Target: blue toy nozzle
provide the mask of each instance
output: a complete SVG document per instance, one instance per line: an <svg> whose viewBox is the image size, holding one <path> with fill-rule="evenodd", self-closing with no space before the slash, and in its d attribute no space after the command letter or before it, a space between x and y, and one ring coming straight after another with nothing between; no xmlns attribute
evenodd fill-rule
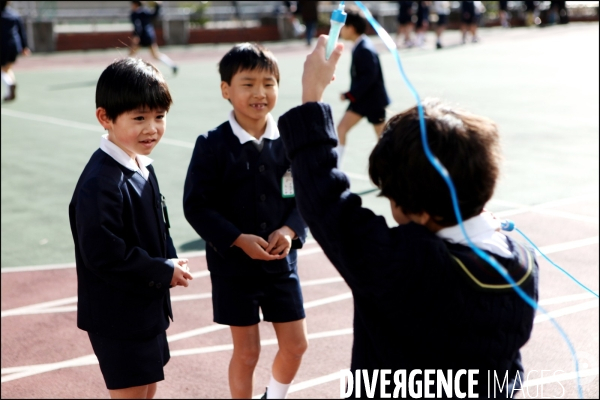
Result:
<svg viewBox="0 0 600 400"><path fill-rule="evenodd" d="M330 26L329 37L326 48L326 59L329 59L337 42L341 29L344 25L346 20L347 15L344 11L344 1L341 1L337 9L333 11L331 17L330 22L331 28Z"/></svg>

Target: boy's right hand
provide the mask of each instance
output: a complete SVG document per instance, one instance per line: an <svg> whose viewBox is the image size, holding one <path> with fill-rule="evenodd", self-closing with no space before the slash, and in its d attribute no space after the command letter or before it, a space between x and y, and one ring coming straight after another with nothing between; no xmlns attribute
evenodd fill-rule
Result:
<svg viewBox="0 0 600 400"><path fill-rule="evenodd" d="M193 276L189 273L188 260L186 259L171 259L174 264L174 271L170 287L181 286L188 287L188 280L192 280Z"/></svg>
<svg viewBox="0 0 600 400"><path fill-rule="evenodd" d="M269 261L271 260L275 260L279 258L277 255L272 255L265 251L269 244L266 240L259 236L254 235L250 234L241 234L232 244L242 249L249 257L253 259Z"/></svg>

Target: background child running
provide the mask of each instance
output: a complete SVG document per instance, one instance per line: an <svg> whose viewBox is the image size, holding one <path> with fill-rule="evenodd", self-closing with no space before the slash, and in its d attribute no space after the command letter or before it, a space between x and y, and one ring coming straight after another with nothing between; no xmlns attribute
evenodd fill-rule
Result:
<svg viewBox="0 0 600 400"><path fill-rule="evenodd" d="M233 105L228 121L208 133L198 137L189 167L184 190L184 211L186 219L207 244L206 257L211 276L214 319L216 323L230 325L234 348L229 367L229 384L233 398L251 398L253 393L253 376L260 352L259 321L261 308L265 321L272 321L277 336L279 348L274 361L266 398L284 398L307 348L305 316L297 268L296 248L301 248L306 238L306 227L296 207L290 164L286 157L276 124L270 113L277 103L279 76L277 61L271 53L257 44L244 43L234 46L219 62L222 96Z"/></svg>
<svg viewBox="0 0 600 400"><path fill-rule="evenodd" d="M0 56L1 78L7 87L7 94L2 100L6 102L16 99L16 79L12 68L19 54L27 56L31 53L28 47L26 31L21 16L13 9L9 5L10 1L0 1L1 24L0 27L1 31L0 38Z"/></svg>
<svg viewBox="0 0 600 400"><path fill-rule="evenodd" d="M101 73L96 90L96 118L108 133L101 137L100 147L92 156L78 180L69 208L69 217L75 248L78 290L77 324L80 329L87 331L111 398L153 398L158 382L164 379L163 367L171 357L165 333L172 315L169 288L179 285L188 287L189 272L186 259L178 259L168 229L165 205L149 155L163 136L166 126L166 115L172 103L171 95L162 75L154 66L141 60L128 58L114 62Z"/></svg>
<svg viewBox="0 0 600 400"><path fill-rule="evenodd" d="M384 218L361 206L360 196L350 193L346 175L334 173L336 137L329 105L319 102L326 86L331 81L340 48L325 62L326 36L321 36L314 52L308 57L304 67L302 105L289 111L279 118L279 126L288 156L292 161L298 206L316 240L352 290L354 301L354 336L351 370L368 370L371 377L376 369L406 370L425 369L449 370L476 369L480 371L475 391L481 397L488 397L488 372L508 380L499 396L508 397L523 380L520 349L530 337L535 312L492 267L478 257L466 243L457 224L447 186L426 157L422 147L417 106L391 117L369 159L369 175L390 202L393 216L399 226L389 228ZM455 184L465 228L472 242L498 261L529 296L537 301L538 269L533 252L500 232L500 223L482 209L492 196L499 172L499 136L496 126L491 120L432 101L423 104L430 149L448 170ZM438 392L434 384L430 393Z"/></svg>
<svg viewBox="0 0 600 400"><path fill-rule="evenodd" d="M390 102L385 88L382 71L378 55L371 41L365 34L367 26L367 20L358 9L351 7L346 8L347 15L346 22L340 33L342 39L354 42L351 67L351 86L348 92L341 94L341 101L350 100L349 105L337 128L339 143L336 149L338 156L338 168L341 168L346 142L347 133L364 117L373 125L376 135L380 137L386 118L386 112L385 108Z"/></svg>
<svg viewBox="0 0 600 400"><path fill-rule="evenodd" d="M156 0L153 12L143 6L141 1L132 1L130 19L134 27L133 35L131 41L130 56L134 56L140 47L148 47L153 58L162 62L170 68L175 75L178 71L178 67L168 56L160 52L157 42L153 22L159 12L162 2Z"/></svg>

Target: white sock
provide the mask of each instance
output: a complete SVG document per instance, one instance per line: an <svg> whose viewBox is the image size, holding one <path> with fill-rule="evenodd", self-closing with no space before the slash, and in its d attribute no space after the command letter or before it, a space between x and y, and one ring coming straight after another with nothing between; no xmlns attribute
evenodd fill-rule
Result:
<svg viewBox="0 0 600 400"><path fill-rule="evenodd" d="M160 53L159 58L163 63L172 68L176 65L175 64L169 57L164 54Z"/></svg>
<svg viewBox="0 0 600 400"><path fill-rule="evenodd" d="M267 399L285 399L287 395L288 390L291 384L285 384L278 382L271 374L270 382L268 386L267 393Z"/></svg>
<svg viewBox="0 0 600 400"><path fill-rule="evenodd" d="M340 169L341 169L342 160L344 153L345 149L345 145L338 144L338 146L334 149L336 152L338 157L337 164L337 168Z"/></svg>
<svg viewBox="0 0 600 400"><path fill-rule="evenodd" d="M8 74L3 71L1 71L1 80L8 86L12 86L14 83L13 79Z"/></svg>

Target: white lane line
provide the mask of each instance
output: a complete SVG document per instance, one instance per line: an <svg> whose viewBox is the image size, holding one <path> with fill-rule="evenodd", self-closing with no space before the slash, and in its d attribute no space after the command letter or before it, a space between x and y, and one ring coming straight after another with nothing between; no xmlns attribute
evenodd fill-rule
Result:
<svg viewBox="0 0 600 400"><path fill-rule="evenodd" d="M539 247L540 251L547 255L550 254L567 250L575 249L576 248L583 247L599 243L599 236L596 236L587 238L578 240Z"/></svg>
<svg viewBox="0 0 600 400"><path fill-rule="evenodd" d="M98 364L96 354L92 354L72 359L53 363L16 367L2 368L1 372L2 374L1 383L6 382L59 369L89 365ZM232 350L234 346L231 344L221 345L170 351L171 357L184 356ZM351 328L339 330L319 332L307 335L308 340L346 335L351 335L353 331ZM277 339L261 340L261 346L277 345ZM220 325L225 328L229 327L225 325Z"/></svg>
<svg viewBox="0 0 600 400"><path fill-rule="evenodd" d="M347 292L341 294L325 298L304 303L304 309L307 309L327 304L352 298L352 294L351 292Z"/></svg>
<svg viewBox="0 0 600 400"><path fill-rule="evenodd" d="M47 302L38 303L22 307L2 311L1 316L3 317L21 315L28 315L58 312L69 312L78 310L76 306L62 307L56 307L77 302L77 296L74 296ZM171 302L188 301L212 298L212 293L200 293L198 294L177 295L171 296ZM343 282L343 278L339 277L325 278L305 281L301 281L300 285L303 287L308 286L323 285L333 283ZM205 276L209 275L208 271L202 271L204 277ZM309 308L314 306L309 304Z"/></svg>
<svg viewBox="0 0 600 400"><path fill-rule="evenodd" d="M1 273L24 272L48 270L61 269L75 268L75 263L65 263L63 264L54 264L30 266L2 267L1 269ZM177 255L181 258L187 258L204 257L206 253L203 249L202 251L197 251L180 253ZM319 247L314 248L298 250L298 256L308 255L316 253L323 250ZM314 239L310 238L305 241L305 246L317 243Z"/></svg>
<svg viewBox="0 0 600 400"><path fill-rule="evenodd" d="M584 292L580 294L562 296L558 297L539 300L538 304L542 306L555 304L559 304L572 301L585 300L583 299L595 298L592 294L588 292ZM598 293L598 289L594 292Z"/></svg>
<svg viewBox="0 0 600 400"><path fill-rule="evenodd" d="M97 358L95 361L95 355L88 355L79 358L48 364L6 368L2 368L2 374L9 374L2 377L2 382L6 382L17 379L50 371L58 369L76 366L87 365L97 363ZM228 328L228 325L213 325L178 334L168 337L170 343L172 342L193 336ZM550 312L549 314L553 317L565 315L593 308L598 306L598 301L595 300L578 306L568 307ZM232 348L230 344L216 347L208 347L175 351L175 355L187 355L218 351L228 350ZM352 333L352 329L348 328L340 330L316 333L309 335L309 339L343 335ZM329 302L338 301L351 297L351 293L347 293L341 295L329 297ZM539 315L535 318L534 323L541 322L549 319L546 315ZM305 309L310 303L314 306L324 304L323 299L305 304ZM276 343L275 339L265 340L265 345L270 345Z"/></svg>
<svg viewBox="0 0 600 400"><path fill-rule="evenodd" d="M546 314L538 314L534 319L534 324L540 322L549 321L550 317L554 318L575 313L599 307L599 303L597 299L591 301L572 306L566 307L556 310L551 311Z"/></svg>
<svg viewBox="0 0 600 400"><path fill-rule="evenodd" d="M76 263L65 263L63 264L51 264L45 265L27 266L5 267L1 267L1 273L26 272L39 271L50 270L63 269L74 268Z"/></svg>

